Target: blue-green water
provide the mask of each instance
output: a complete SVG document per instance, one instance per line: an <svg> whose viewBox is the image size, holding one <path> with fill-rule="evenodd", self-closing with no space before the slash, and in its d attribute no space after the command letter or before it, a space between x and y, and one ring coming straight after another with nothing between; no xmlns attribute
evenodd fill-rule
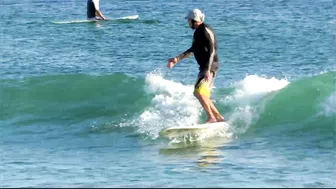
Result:
<svg viewBox="0 0 336 189"><path fill-rule="evenodd" d="M31 0L5 0L1 2L0 125L0 187L335 187L336 163L335 141L336 119L335 13L332 2L323 0L311 1L298 0L288 1L235 1L216 0L207 2L199 0L164 1L160 0L134 1L113 1L101 0L101 10L108 19L139 14L139 20L117 20L95 23L69 23L74 20L86 20L86 0L61 1ZM219 109L231 126L229 131L196 142L186 141L178 142L170 141L159 136L159 130L170 126L195 124L205 121L205 115L192 92L198 69L194 58L183 60L171 70L166 69L167 59L177 55L190 47L193 32L184 19L188 9L199 8L205 12L206 22L214 28L217 35L220 63L220 68L212 96Z"/></svg>

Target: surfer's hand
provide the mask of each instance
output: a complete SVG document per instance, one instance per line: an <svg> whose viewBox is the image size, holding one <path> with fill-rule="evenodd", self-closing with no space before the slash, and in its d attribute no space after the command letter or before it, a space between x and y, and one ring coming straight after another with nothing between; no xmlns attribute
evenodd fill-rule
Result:
<svg viewBox="0 0 336 189"><path fill-rule="evenodd" d="M178 62L177 58L170 58L168 61L167 67L170 68L171 68Z"/></svg>

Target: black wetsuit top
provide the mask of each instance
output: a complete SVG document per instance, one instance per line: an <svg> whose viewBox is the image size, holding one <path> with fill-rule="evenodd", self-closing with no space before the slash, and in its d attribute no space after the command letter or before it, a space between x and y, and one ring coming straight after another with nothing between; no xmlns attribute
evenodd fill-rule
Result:
<svg viewBox="0 0 336 189"><path fill-rule="evenodd" d="M215 36L214 31L208 24L202 23L195 31L193 37L193 43L191 47L186 51L179 56L178 55L178 59L181 59L191 55L192 54L194 54L196 60L199 65L199 68L200 72L206 71L209 70L215 74L217 70L219 65L218 64L217 45L217 41Z"/></svg>
<svg viewBox="0 0 336 189"><path fill-rule="evenodd" d="M95 18L96 14L95 12L96 12L95 6L92 0L88 0L87 3L87 18Z"/></svg>

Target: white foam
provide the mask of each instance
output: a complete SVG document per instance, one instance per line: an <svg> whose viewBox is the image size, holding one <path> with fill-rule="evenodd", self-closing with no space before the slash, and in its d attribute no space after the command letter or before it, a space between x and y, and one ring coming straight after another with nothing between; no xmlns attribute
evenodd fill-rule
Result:
<svg viewBox="0 0 336 189"><path fill-rule="evenodd" d="M247 128L251 125L254 119L258 117L260 112L257 112L257 108L256 105L259 104L260 106L260 100L264 97L271 92L279 90L287 86L290 82L286 79L278 79L274 77L269 78L263 77L256 75L247 75L244 79L233 84L235 90L232 94L225 97L221 102L227 104L231 104L231 106L236 107L233 111L229 117L230 124L235 125L240 125L240 127L236 127L235 133L245 132Z"/></svg>
<svg viewBox="0 0 336 189"><path fill-rule="evenodd" d="M276 91L283 88L289 84L289 82L285 79L277 79L273 77L272 78L268 78L262 77L255 75L247 75L243 80L236 83L235 86L236 90L234 96L232 97L240 102L245 99L249 101L252 100L251 97L260 96L262 96L270 92L275 91Z"/></svg>
<svg viewBox="0 0 336 189"><path fill-rule="evenodd" d="M155 73L151 73L146 76L146 87L145 89L148 94L154 94L150 107L146 108L142 114L139 117L137 121L139 126L139 131L144 134L146 134L152 138L157 138L160 130L166 127L176 126L183 125L191 125L196 124L201 114L201 107L197 100L193 95L193 85L188 86L175 82L165 79L159 74Z"/></svg>
<svg viewBox="0 0 336 189"><path fill-rule="evenodd" d="M322 106L322 110L321 114L323 114L325 116L336 116L336 91L335 91L320 105Z"/></svg>
<svg viewBox="0 0 336 189"><path fill-rule="evenodd" d="M155 73L151 73L146 76L145 80L146 84L145 90L149 94L155 95L152 99L151 103L135 121L139 127L139 132L153 139L157 138L160 130L167 127L192 125L197 124L202 111L201 105L193 95L193 85L184 85L180 83L165 79L161 74ZM276 91L282 89L290 83L285 79L267 78L254 75L248 75L241 81L234 83L235 91L230 95L219 99L219 103L228 104L232 107L237 107L231 112L226 114L229 120L229 124L235 127L232 131L235 133L245 132L248 127L252 123L253 119L258 115L255 104L258 104L260 99L272 91ZM240 125L240 127L235 126Z"/></svg>

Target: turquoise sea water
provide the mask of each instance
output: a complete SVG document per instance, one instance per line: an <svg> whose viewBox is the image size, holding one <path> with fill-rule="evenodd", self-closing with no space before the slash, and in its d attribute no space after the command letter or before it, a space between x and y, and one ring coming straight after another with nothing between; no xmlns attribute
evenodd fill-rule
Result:
<svg viewBox="0 0 336 189"><path fill-rule="evenodd" d="M160 0L128 1L101 0L101 9L105 16L116 20L94 23L72 23L72 21L85 20L86 12L86 0L61 1L31 0L4 0L1 4L0 123L0 187L335 187L336 104L335 15L332 2L323 0L259 1L216 0L212 1L190 0L164 1ZM229 131L207 138L195 141L183 140L168 140L159 136L159 130L170 126L189 125L205 122L205 115L192 93L198 69L194 58L183 60L170 71L166 67L168 58L178 55L191 45L193 32L184 19L188 9L199 8L205 12L206 22L212 26L217 34L220 64L220 68L211 97L231 126ZM116 19L131 15L140 15L138 20Z"/></svg>

